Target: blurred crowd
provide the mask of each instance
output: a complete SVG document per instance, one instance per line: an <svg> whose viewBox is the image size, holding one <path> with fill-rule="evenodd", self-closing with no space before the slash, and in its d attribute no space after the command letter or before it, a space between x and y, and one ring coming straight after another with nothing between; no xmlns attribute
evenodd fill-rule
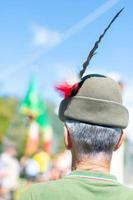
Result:
<svg viewBox="0 0 133 200"><path fill-rule="evenodd" d="M51 156L46 152L40 149L33 155L30 157L24 156L18 161L16 157L16 153L17 153L14 147L10 146L6 147L5 147L4 151L1 153L0 158L0 200L18 200L21 194L25 189L29 187L30 184L38 182L44 182L50 180L56 180L60 178L70 172L71 166L71 157L70 152L67 151L56 154Z"/></svg>

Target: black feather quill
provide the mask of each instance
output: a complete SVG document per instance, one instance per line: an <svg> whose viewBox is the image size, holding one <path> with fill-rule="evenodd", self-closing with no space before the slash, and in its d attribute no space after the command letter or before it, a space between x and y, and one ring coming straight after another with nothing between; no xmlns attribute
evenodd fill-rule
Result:
<svg viewBox="0 0 133 200"><path fill-rule="evenodd" d="M96 54L96 50L97 50L102 39L106 33L113 23L118 17L120 14L124 9L123 7L113 18L107 27L104 31L100 36L98 40L95 42L94 46L91 51L90 51L86 61L84 62L82 66L83 66L83 67L79 74L79 77L82 78L86 70L88 65L89 65L90 61L95 54Z"/></svg>

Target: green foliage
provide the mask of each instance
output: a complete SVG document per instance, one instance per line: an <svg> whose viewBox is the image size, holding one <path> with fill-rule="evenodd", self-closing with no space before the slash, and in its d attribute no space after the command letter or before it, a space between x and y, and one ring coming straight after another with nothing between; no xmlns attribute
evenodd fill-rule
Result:
<svg viewBox="0 0 133 200"><path fill-rule="evenodd" d="M0 100L0 142L2 141L3 137L6 133L10 122L13 117L14 113L15 112L18 101L16 99L7 97L1 97Z"/></svg>
<svg viewBox="0 0 133 200"><path fill-rule="evenodd" d="M27 122L26 118L23 117L25 116L23 116L18 112L17 111L11 122L9 125L8 132L6 134L6 138L14 143L17 151L17 157L19 158L23 156L24 154L26 142L28 133L28 129L29 125Z"/></svg>

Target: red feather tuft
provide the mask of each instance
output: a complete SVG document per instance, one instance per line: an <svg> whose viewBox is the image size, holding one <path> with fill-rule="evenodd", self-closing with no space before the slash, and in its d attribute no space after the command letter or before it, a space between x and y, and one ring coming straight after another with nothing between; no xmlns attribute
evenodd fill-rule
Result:
<svg viewBox="0 0 133 200"><path fill-rule="evenodd" d="M73 90L77 90L78 88L78 83L77 83L73 85L71 85L66 82L63 83L59 85L55 86L55 89L65 98L66 98L70 97L73 91Z"/></svg>

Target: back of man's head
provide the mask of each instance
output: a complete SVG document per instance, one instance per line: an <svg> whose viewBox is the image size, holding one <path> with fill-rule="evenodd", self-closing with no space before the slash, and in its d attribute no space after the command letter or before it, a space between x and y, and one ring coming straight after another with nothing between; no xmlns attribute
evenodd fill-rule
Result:
<svg viewBox="0 0 133 200"><path fill-rule="evenodd" d="M67 129L69 133L72 143L73 148L74 148L78 158L81 159L85 156L94 156L102 153L106 158L111 159L112 152L117 148L117 145L122 135L122 132L120 128L116 128L106 127L88 124L86 123L80 122L73 120L67 120L65 123Z"/></svg>

